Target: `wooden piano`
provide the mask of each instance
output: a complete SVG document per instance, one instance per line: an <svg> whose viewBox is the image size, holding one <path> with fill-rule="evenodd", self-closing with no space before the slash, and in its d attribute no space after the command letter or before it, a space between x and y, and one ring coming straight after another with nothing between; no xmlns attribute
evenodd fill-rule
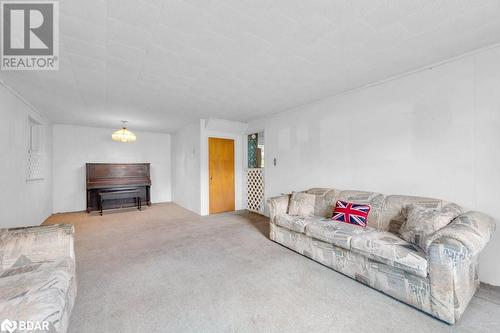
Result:
<svg viewBox="0 0 500 333"><path fill-rule="evenodd" d="M151 185L150 170L150 163L129 163L125 164L111 163L86 163L86 170L87 208L88 213L99 210L100 198L100 193L107 192L125 191L138 190L140 194L140 201L145 203L149 206L151 205L150 190ZM116 208L134 206L137 204L136 198L123 198L112 200L106 202L106 208Z"/></svg>

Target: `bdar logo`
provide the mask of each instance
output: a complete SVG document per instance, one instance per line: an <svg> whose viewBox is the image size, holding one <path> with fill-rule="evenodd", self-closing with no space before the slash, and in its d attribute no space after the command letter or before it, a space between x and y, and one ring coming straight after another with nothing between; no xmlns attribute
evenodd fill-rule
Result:
<svg viewBox="0 0 500 333"><path fill-rule="evenodd" d="M8 319L6 319L1 323L0 328L0 330L3 332L8 332L13 333L17 328L17 323Z"/></svg>

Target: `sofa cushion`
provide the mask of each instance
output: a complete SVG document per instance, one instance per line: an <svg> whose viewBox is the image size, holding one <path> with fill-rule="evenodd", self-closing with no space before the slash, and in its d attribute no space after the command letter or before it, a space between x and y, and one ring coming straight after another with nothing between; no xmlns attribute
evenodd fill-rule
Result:
<svg viewBox="0 0 500 333"><path fill-rule="evenodd" d="M298 216L294 216L287 214L281 214L276 219L276 224L289 230L301 233L305 233L305 227L310 223L323 220L324 218L319 217L315 216L304 217Z"/></svg>
<svg viewBox="0 0 500 333"><path fill-rule="evenodd" d="M305 217L314 215L315 195L301 192L294 192L291 197L288 212L289 215L295 215Z"/></svg>
<svg viewBox="0 0 500 333"><path fill-rule="evenodd" d="M403 239L418 246L422 249L425 249L425 239L450 223L452 219L456 217L454 213L450 211L443 211L422 207L412 204L407 206L405 210L406 220L401 227L399 233Z"/></svg>
<svg viewBox="0 0 500 333"><path fill-rule="evenodd" d="M0 280L0 313L6 318L13 320L28 320L38 322L49 321L49 330L52 332L62 332L66 330L69 313L73 305L75 295L75 269L73 260L69 258L54 262L39 263L34 270L32 264L26 271L9 269L4 271Z"/></svg>
<svg viewBox="0 0 500 333"><path fill-rule="evenodd" d="M356 235L373 229L368 227L365 228L351 224L348 224L331 220L322 220L320 221L315 221L308 224L305 229L307 235L311 237L337 246L346 249L350 249L351 238Z"/></svg>
<svg viewBox="0 0 500 333"><path fill-rule="evenodd" d="M427 274L428 263L425 253L419 247L406 241L391 233L383 231L371 230L366 232L356 234L351 237L351 250L362 254L374 260L403 270L426 278Z"/></svg>

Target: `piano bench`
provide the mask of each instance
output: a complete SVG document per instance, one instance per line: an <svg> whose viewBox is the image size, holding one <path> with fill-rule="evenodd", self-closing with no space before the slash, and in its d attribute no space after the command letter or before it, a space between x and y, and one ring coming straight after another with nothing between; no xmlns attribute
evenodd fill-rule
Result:
<svg viewBox="0 0 500 333"><path fill-rule="evenodd" d="M103 213L103 202L106 200L123 199L127 199L134 198L136 201L138 210L142 210L141 196L141 192L138 190L124 190L120 191L112 191L100 192L99 195L100 199L99 204L100 214L102 217Z"/></svg>

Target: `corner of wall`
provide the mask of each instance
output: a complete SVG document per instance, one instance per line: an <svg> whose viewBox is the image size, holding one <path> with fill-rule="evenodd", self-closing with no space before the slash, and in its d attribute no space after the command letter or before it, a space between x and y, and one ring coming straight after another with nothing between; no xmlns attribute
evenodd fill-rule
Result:
<svg viewBox="0 0 500 333"><path fill-rule="evenodd" d="M52 148L52 124L49 119L26 100L18 93L4 82L0 80L0 124L1 130L10 133L4 147L7 149L3 152L9 157L10 163L1 165L0 182L7 187L16 189L16 195L4 197L0 203L0 227L17 227L42 224L53 212L53 202L51 194L53 181L51 164ZM46 153L43 160L43 179L27 181L26 177L29 122L30 118L43 127L42 136L42 151ZM29 204L29 210L24 206Z"/></svg>

